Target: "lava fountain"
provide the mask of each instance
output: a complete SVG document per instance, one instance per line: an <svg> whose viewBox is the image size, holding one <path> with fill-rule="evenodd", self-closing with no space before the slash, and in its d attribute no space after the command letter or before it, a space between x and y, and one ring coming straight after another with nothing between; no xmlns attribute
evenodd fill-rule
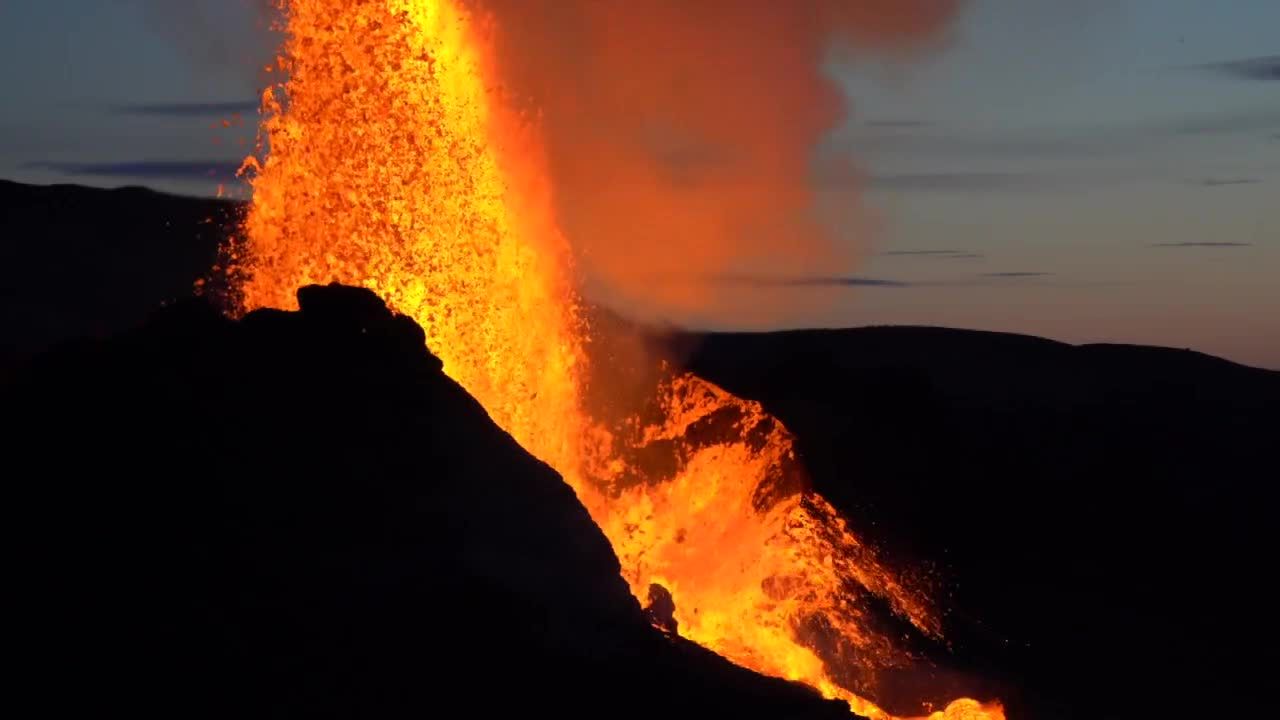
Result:
<svg viewBox="0 0 1280 720"><path fill-rule="evenodd" d="M285 3L286 40L273 70L288 79L263 94L263 157L245 161L254 189L242 243L233 249L236 290L242 309L294 306L298 286L335 281L370 288L421 325L447 373L465 387L521 445L562 473L609 539L637 598L659 583L673 595L680 634L756 671L809 684L866 717L890 717L854 690L859 670L892 667L906 656L872 618L871 606L884 607L924 636L939 636L940 620L925 596L885 567L822 497L806 489L786 430L760 407L690 375L668 375L645 405L620 423L594 418L583 403L591 360L571 248L560 230L537 118L521 115L498 89L488 21L455 0L291 0ZM959 699L935 718L1003 718L1000 708Z"/></svg>

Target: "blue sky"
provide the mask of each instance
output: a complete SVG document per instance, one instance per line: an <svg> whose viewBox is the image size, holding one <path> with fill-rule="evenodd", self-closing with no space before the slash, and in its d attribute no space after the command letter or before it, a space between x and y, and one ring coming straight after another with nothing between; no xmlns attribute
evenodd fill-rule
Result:
<svg viewBox="0 0 1280 720"><path fill-rule="evenodd" d="M873 213L879 231L857 238L862 258L857 268L835 268L833 275L881 282L841 284L828 310L800 321L820 325L911 323L1027 332L1077 342L1135 342L1194 348L1252 364L1280 369L1280 68L1280 2L1269 0L973 0L940 46L908 64L842 53L832 57L831 70L851 96L852 117L820 150L818 171L824 200L838 205L857 194ZM0 66L6 99L0 110L0 177L32 182L75 182L107 186L141 184L187 193L209 193L253 139L252 121L229 129L213 126L236 110L249 110L272 44L253 0L14 0L0 4ZM835 170L843 156L854 159L857 175Z"/></svg>

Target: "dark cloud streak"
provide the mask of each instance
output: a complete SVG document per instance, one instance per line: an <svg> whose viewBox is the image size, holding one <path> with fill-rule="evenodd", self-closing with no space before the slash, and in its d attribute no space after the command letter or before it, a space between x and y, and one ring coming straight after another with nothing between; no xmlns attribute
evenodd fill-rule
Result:
<svg viewBox="0 0 1280 720"><path fill-rule="evenodd" d="M1045 183L1045 178L1018 173L956 172L929 172L877 175L869 178L869 184L872 188L897 191L967 192L1001 191L1008 190L1026 190Z"/></svg>
<svg viewBox="0 0 1280 720"><path fill-rule="evenodd" d="M1218 63L1212 63L1195 66L1191 69L1207 71L1229 76L1243 80L1270 82L1280 81L1280 55L1270 55Z"/></svg>
<svg viewBox="0 0 1280 720"><path fill-rule="evenodd" d="M854 287L899 288L912 287L914 283L884 279L838 276L789 277L781 276L744 275L727 275L715 279L719 284L756 287Z"/></svg>
<svg viewBox="0 0 1280 720"><path fill-rule="evenodd" d="M1169 130L1176 135L1193 135L1251 133L1259 131L1270 131L1280 124L1280 109L1255 108L1251 109L1202 114L1175 123Z"/></svg>
<svg viewBox="0 0 1280 720"><path fill-rule="evenodd" d="M715 284L762 288L821 288L826 287L899 289L904 288L993 288L1025 285L1005 281L1020 279L1035 280L1053 277L1054 273L1046 272L998 272L978 275L976 279L911 281L845 276L793 276L745 275L722 276L711 279ZM1097 283L1037 283L1044 285L1067 287L1078 286L1082 287L1099 285Z"/></svg>
<svg viewBox="0 0 1280 720"><path fill-rule="evenodd" d="M1254 107L1190 113L1140 125L1118 126L1062 132L1049 130L999 133L932 126L919 132L907 133L864 125L841 138L841 155L829 160L818 176L820 181L835 186L859 184L867 178L849 170L855 157L865 163L868 156L884 164L884 159L902 157L925 158L935 163L944 158L950 163L988 162L993 159L1008 161L1079 159L1085 157L1107 159L1136 151L1156 151L1170 142L1181 142L1189 136L1210 136L1257 134L1262 139L1280 140L1280 108ZM868 179L872 187L917 185L934 190L948 184L962 186L967 182L970 190L980 186L996 189L1029 184L1057 183L1057 179L1006 173L925 172Z"/></svg>
<svg viewBox="0 0 1280 720"><path fill-rule="evenodd" d="M1264 181L1258 178L1229 178L1225 179L1209 179L1203 180L1200 184L1206 187L1215 187L1241 185L1259 184Z"/></svg>
<svg viewBox="0 0 1280 720"><path fill-rule="evenodd" d="M26 169L50 171L69 176L109 177L151 180L206 180L222 182L234 182L241 162L217 161L129 161L122 162L88 163L64 162L31 162L24 165Z"/></svg>
<svg viewBox="0 0 1280 720"><path fill-rule="evenodd" d="M1183 242L1153 243L1148 247L1159 248L1229 248L1252 247L1253 243L1245 242L1207 241L1202 241L1198 242Z"/></svg>
<svg viewBox="0 0 1280 720"><path fill-rule="evenodd" d="M259 105L258 101L233 101L231 102L198 102L139 104L129 104L113 106L112 113L122 115L174 117L218 117L223 118L234 115L248 115L257 113Z"/></svg>
<svg viewBox="0 0 1280 720"><path fill-rule="evenodd" d="M984 258L985 255L962 250L948 249L941 249L935 250L932 249L928 250L907 250L887 251L882 255L892 257L908 257L942 259L977 259Z"/></svg>

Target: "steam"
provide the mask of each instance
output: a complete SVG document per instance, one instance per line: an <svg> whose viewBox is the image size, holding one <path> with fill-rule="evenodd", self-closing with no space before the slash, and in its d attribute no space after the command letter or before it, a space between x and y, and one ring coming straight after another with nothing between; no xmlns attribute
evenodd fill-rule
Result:
<svg viewBox="0 0 1280 720"><path fill-rule="evenodd" d="M723 303L735 284L716 282L716 278L765 273L790 277L850 270L850 243L839 241L818 215L810 166L815 145L845 116L846 100L822 68L831 51L840 48L895 52L918 49L938 39L962 0L470 0L483 13L490 13L505 91L540 114L561 223L596 294L603 294L642 315L684 316Z"/></svg>

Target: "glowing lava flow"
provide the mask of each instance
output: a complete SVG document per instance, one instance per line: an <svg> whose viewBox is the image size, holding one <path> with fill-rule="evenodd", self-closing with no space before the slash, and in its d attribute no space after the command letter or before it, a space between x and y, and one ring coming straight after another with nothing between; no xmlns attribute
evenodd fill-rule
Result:
<svg viewBox="0 0 1280 720"><path fill-rule="evenodd" d="M926 635L938 635L940 625L928 603L884 568L823 499L792 482L796 469L789 434L760 408L691 376L672 378L658 391L659 420L612 429L588 416L581 402L587 361L568 244L557 229L535 128L509 112L485 79L493 77L483 25L452 0L291 0L286 7L288 36L278 67L289 79L264 97L264 138L270 153L255 171L254 196L236 269L243 307L292 307L298 286L335 281L370 288L421 325L447 373L461 383L518 442L561 472L611 541L637 597L657 582L674 595L681 634L755 670L811 684L829 697L845 698L859 714L880 718L888 715L846 688L851 668L890 667L903 656L868 619L868 603L875 598ZM1003 718L1000 708L958 700L936 718ZM649 447L668 449L660 472L635 460Z"/></svg>

